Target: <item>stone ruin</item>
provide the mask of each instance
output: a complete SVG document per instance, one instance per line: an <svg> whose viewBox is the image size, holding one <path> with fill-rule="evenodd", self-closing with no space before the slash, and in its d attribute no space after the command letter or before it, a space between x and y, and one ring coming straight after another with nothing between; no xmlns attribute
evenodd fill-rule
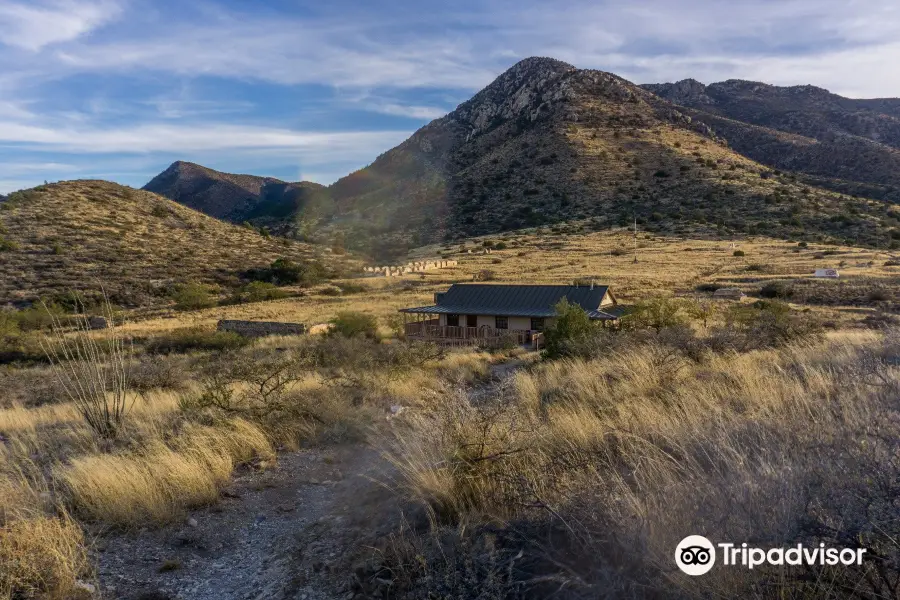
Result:
<svg viewBox="0 0 900 600"><path fill-rule="evenodd" d="M399 276L406 274L422 273L429 270L451 267L458 265L458 261L454 260L426 260L424 261L413 261L401 266L377 266L364 268L365 273L370 276L382 276L386 277Z"/></svg>
<svg viewBox="0 0 900 600"><path fill-rule="evenodd" d="M271 335L300 335L306 333L306 329L305 325L297 323L272 322L264 321L221 320L217 324L217 330L236 333L245 337L261 337Z"/></svg>

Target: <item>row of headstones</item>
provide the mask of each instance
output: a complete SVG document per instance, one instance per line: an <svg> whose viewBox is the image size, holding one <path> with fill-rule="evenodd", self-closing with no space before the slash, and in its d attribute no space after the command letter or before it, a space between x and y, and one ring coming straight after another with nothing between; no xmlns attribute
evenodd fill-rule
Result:
<svg viewBox="0 0 900 600"><path fill-rule="evenodd" d="M411 262L401 266L385 266L365 267L364 272L377 276L396 276L428 270L456 266L457 260L436 260L434 261L421 261Z"/></svg>

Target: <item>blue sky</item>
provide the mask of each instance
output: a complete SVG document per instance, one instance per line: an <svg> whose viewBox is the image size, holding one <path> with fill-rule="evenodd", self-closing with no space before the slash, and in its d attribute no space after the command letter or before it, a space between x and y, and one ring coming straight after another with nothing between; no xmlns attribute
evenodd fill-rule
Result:
<svg viewBox="0 0 900 600"><path fill-rule="evenodd" d="M900 6L895 0L749 0L518 1L446 2L432 0L379 2L264 0L0 0L0 193L59 179L98 177L139 187L174 160L189 160L222 170L328 183L368 163L427 122L448 112L518 60L533 55L558 57L579 67L609 70L638 83L670 81L691 77L707 83L735 77L785 85L811 83L851 97L900 97Z"/></svg>

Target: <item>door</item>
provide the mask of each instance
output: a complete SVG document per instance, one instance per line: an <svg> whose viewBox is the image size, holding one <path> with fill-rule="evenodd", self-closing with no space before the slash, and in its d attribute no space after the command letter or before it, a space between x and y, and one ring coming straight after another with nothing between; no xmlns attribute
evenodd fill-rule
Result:
<svg viewBox="0 0 900 600"><path fill-rule="evenodd" d="M469 327L473 328L477 327L477 315L466 315L466 326Z"/></svg>

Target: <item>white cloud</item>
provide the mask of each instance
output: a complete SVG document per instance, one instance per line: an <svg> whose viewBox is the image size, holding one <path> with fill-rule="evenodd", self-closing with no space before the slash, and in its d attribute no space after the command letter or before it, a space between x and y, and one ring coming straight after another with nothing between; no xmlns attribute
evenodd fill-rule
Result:
<svg viewBox="0 0 900 600"><path fill-rule="evenodd" d="M27 148L58 152L135 154L161 152L195 152L217 150L252 150L276 153L296 152L307 153L321 153L333 156L339 155L381 152L409 136L407 131L374 131L318 132L218 123L188 125L159 124L155 123L113 129L97 128L52 128L0 120L0 143L21 145Z"/></svg>
<svg viewBox="0 0 900 600"><path fill-rule="evenodd" d="M54 0L42 2L33 0L28 3L0 0L0 43L33 51L38 51L48 45L70 41L108 23L118 17L121 12L121 6L111 0Z"/></svg>
<svg viewBox="0 0 900 600"><path fill-rule="evenodd" d="M445 116L450 110L444 108L429 106L407 105L399 103L388 102L386 103L375 103L367 105L367 109L372 112L394 116L398 116L416 119L434 120Z"/></svg>

